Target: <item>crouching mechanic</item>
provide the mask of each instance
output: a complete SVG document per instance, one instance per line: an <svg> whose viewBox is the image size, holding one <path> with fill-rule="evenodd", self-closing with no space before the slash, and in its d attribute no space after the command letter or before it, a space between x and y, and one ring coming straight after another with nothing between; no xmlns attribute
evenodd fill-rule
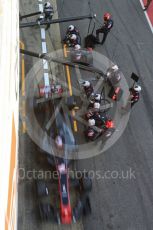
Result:
<svg viewBox="0 0 153 230"><path fill-rule="evenodd" d="M71 25L70 25L67 30L66 32L65 39L64 37L63 42L67 43L68 45L74 47L76 45L81 45L81 38L78 30L75 26Z"/></svg>
<svg viewBox="0 0 153 230"><path fill-rule="evenodd" d="M88 120L89 126L93 126L94 125L98 127L101 128L101 127L105 127L106 123L107 125L108 120L107 116L105 114L101 114L97 111L88 111L87 115L86 113L86 117ZM92 123L90 122L92 121ZM90 124L94 124L92 125Z"/></svg>
<svg viewBox="0 0 153 230"><path fill-rule="evenodd" d="M106 136L107 138L111 136L114 131L115 127L114 129L114 124L113 120L109 119L105 117L103 117L103 119L99 125L97 127L96 120L94 118L90 118L88 121L88 128L85 132L85 134L88 139L88 140L93 141L95 140L100 136L104 134L105 134L105 138Z"/></svg>
<svg viewBox="0 0 153 230"><path fill-rule="evenodd" d="M75 47L77 45L81 45L81 42L80 37L75 34L71 34L71 35L66 36L64 40L63 41L70 47Z"/></svg>
<svg viewBox="0 0 153 230"><path fill-rule="evenodd" d="M97 43L100 43L99 38L99 34L102 33L103 33L103 38L101 44L103 45L106 39L108 34L112 28L114 23L112 19L111 20L111 15L109 13L105 13L103 19L104 17L104 23L102 27L96 30L96 39Z"/></svg>
<svg viewBox="0 0 153 230"><path fill-rule="evenodd" d="M95 93L97 94L93 93L92 94L90 100L94 102L93 103L97 102L100 103L102 99L102 98L101 94Z"/></svg>
<svg viewBox="0 0 153 230"><path fill-rule="evenodd" d="M88 98L89 96L90 98L90 96L93 92L93 88L92 84L88 81L84 81L82 84L83 87Z"/></svg>
<svg viewBox="0 0 153 230"><path fill-rule="evenodd" d="M132 109L133 105L139 101L141 89L141 86L137 85L136 85L135 86L129 89L130 93L130 98L131 107Z"/></svg>
<svg viewBox="0 0 153 230"><path fill-rule="evenodd" d="M92 107L95 111L99 111L100 110L100 106L101 100L102 99L101 94L96 94L92 93L90 97L90 99L88 109L92 109Z"/></svg>

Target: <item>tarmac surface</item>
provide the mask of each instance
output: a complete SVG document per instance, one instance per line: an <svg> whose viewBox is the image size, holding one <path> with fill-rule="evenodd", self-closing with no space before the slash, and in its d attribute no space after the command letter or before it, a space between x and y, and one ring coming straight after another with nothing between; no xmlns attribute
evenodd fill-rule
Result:
<svg viewBox="0 0 153 230"><path fill-rule="evenodd" d="M34 184L34 180L22 179L19 180L18 230L45 229L80 229L91 230L95 229L100 230L152 230L153 220L153 126L153 120L152 116L153 110L153 79L152 81L153 71L152 65L153 59L152 55L153 51L153 37L143 12L139 1L131 0L132 1L122 0L115 1L99 0L95 1L91 0L90 5L92 12L97 14L97 19L100 23L103 13L107 11L112 14L114 21L114 26L107 39L104 45L96 45L95 51L103 54L119 66L130 86L132 82L130 78L132 71L140 76L140 84L142 88L141 98L138 104L132 109L131 116L125 131L118 141L109 149L96 157L78 161L78 170L87 170L93 178L93 189L90 195L92 210L92 215L83 219L79 225L65 226L55 226L41 223L36 213L36 200ZM19 168L25 168L26 171L35 169L40 170L48 168L47 163L39 149L30 139L27 134L20 132L19 161ZM64 1L57 0L58 18L84 15L90 12L88 1L74 0L68 0ZM37 27L33 28L26 28L21 30L21 40L25 43L25 47L29 50L41 52L41 46L40 29ZM64 35L66 28L70 23L62 23L60 27L53 25L46 33L46 37L47 47L49 52L61 48L60 42ZM29 12L38 10L38 1L20 1L21 15ZM89 21L87 20L72 23L78 27L82 38L87 36ZM25 69L27 73L37 59L25 56ZM75 138L83 138L83 134L77 133ZM96 20L96 29L99 25ZM72 77L72 85L75 81ZM60 68L59 72L64 71Z"/></svg>

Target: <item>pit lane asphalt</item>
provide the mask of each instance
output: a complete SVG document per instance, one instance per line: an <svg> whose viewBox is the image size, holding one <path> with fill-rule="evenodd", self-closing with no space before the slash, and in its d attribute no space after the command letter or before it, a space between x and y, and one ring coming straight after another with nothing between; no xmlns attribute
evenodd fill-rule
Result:
<svg viewBox="0 0 153 230"><path fill-rule="evenodd" d="M84 229L81 221L75 224L67 226L59 226L50 222L42 222L39 215L38 208L38 201L36 193L35 185L35 181L33 172L36 171L36 178L38 178L38 173L42 171L51 170L47 162L43 152L34 144L30 138L27 133L23 133L22 126L22 122L20 119L19 142L19 170L18 193L18 230L31 230L38 229L47 230L51 229L55 230L60 229L74 229ZM20 40L25 44L25 49L30 50L36 52L41 52L41 46L42 48L40 33L40 28L38 27L28 28L25 30L20 30ZM52 52L57 50L61 48L59 29L58 24L51 26L51 30L46 32L46 40L48 52ZM20 12L22 16L30 12L34 12L39 10L38 4L43 4L42 1L30 1L21 0L20 3ZM34 58L24 55L25 71L25 80L30 69L38 62L38 58ZM53 74L57 74L64 78L64 74L63 67L59 66L56 70L55 68ZM37 66L40 70L38 73L39 75L43 75L43 65L41 60ZM33 86L26 85L27 82L21 81L21 89L25 82L25 89L26 93L27 93L26 89ZM35 21L38 17L33 17L30 19L24 19L23 22ZM25 98L20 95L20 106L24 102ZM35 68L31 72L31 76L38 77L35 74ZM46 118L41 114L39 115L42 116L42 121ZM51 64L51 69L54 69L54 64ZM24 118L25 120L27 115L27 109ZM56 10L54 17L58 16ZM55 10L56 8L56 1L54 1ZM27 172L30 172L29 176L27 178ZM20 76L22 73L22 68L20 71ZM19 117L23 119L23 114ZM20 108L21 112L22 114L22 108ZM54 31L54 34L50 33Z"/></svg>
<svg viewBox="0 0 153 230"><path fill-rule="evenodd" d="M97 44L96 50L105 55L113 61L118 64L130 85L131 85L130 76L133 71L140 76L140 83L142 87L141 99L137 105L133 108L129 123L123 135L112 148L100 155L92 159L80 160L78 164L81 169L85 169L89 171L97 171L101 170L103 177L105 172L114 170L124 174L131 169L135 175L126 179L120 178L115 179L109 178L93 179L93 190L91 195L92 215L91 217L83 220L84 225L84 229L89 230L97 229L98 230L115 230L119 229L124 230L151 230L153 223L153 134L153 120L152 116L153 110L153 82L152 78L153 74L152 64L153 58L153 37L143 12L140 4L138 0L133 0L129 1L123 0L114 1L100 0L95 1L91 0L91 7L96 14L99 21L101 21L103 13L107 11L112 14L115 23L113 29L109 35L106 42L103 46ZM59 17L78 16L89 13L88 1L75 0L59 1L58 6ZM83 38L87 33L88 21L74 23L79 29ZM62 36L66 28L66 23L60 25Z"/></svg>

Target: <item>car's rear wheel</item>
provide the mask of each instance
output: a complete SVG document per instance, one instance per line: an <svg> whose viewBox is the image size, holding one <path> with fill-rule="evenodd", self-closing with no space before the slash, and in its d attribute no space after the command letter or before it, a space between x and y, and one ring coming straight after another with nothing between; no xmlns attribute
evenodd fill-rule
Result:
<svg viewBox="0 0 153 230"><path fill-rule="evenodd" d="M74 222L76 222L82 217L83 211L83 204L81 200L79 199L74 209L73 210L73 218Z"/></svg>

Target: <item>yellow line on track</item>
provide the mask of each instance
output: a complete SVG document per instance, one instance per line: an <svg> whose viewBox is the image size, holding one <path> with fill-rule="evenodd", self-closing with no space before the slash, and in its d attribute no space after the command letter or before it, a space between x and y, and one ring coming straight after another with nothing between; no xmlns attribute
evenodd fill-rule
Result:
<svg viewBox="0 0 153 230"><path fill-rule="evenodd" d="M68 65L66 65L66 71L68 84L69 92L69 93L71 97L73 93L72 92L72 85L71 81L70 70ZM66 45L64 45L64 56L67 57L67 54Z"/></svg>
<svg viewBox="0 0 153 230"><path fill-rule="evenodd" d="M71 97L73 93L72 94L72 89L71 78L69 68L70 67L66 66L66 70L68 83L69 93Z"/></svg>
<svg viewBox="0 0 153 230"><path fill-rule="evenodd" d="M68 85L70 97L71 96L73 95L72 88L71 78L69 66L67 64L66 66L66 70ZM77 121L75 120L73 120L73 127L75 132L79 131L78 130L77 125ZM64 43L64 57L68 57L67 52L66 46ZM73 109L72 111L72 115L74 118L75 114L75 112Z"/></svg>
<svg viewBox="0 0 153 230"><path fill-rule="evenodd" d="M25 97L25 65L24 54L22 54L21 65L21 77L22 75L21 80L22 84L21 87L22 97ZM22 115L24 119L26 115L25 106L25 102L23 98L22 100ZM22 121L22 132L25 133L26 133L26 122L24 121ZM24 43L20 41L20 46L23 50L25 48Z"/></svg>

